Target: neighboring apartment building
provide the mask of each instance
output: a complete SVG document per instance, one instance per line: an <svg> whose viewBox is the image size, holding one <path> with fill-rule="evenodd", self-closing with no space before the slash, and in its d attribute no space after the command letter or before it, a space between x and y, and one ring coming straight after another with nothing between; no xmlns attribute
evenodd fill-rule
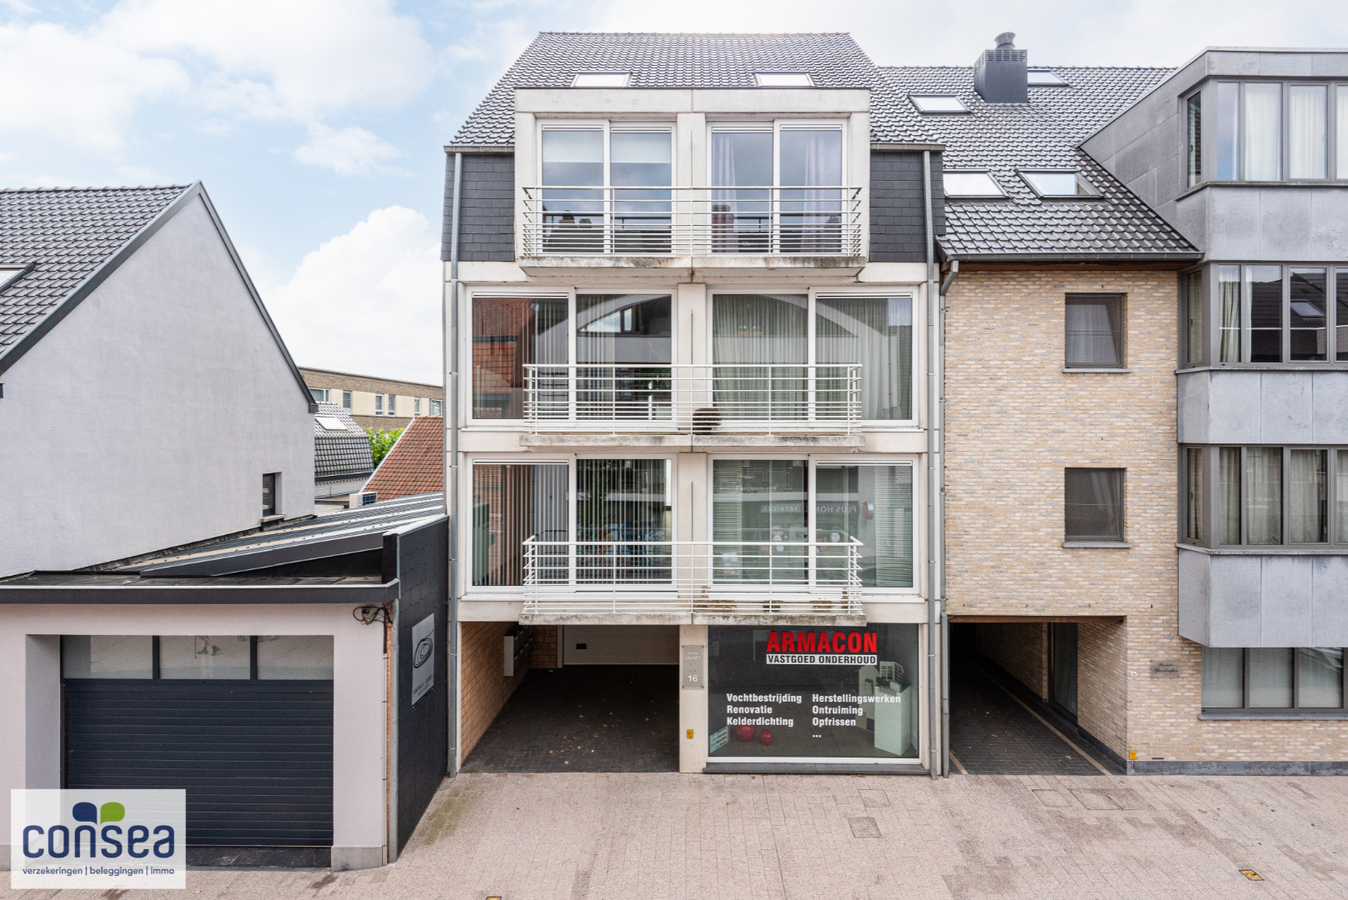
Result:
<svg viewBox="0 0 1348 900"><path fill-rule="evenodd" d="M1209 49L1184 66L1083 143L1082 148L1157 210L1202 250L1202 259L1182 272L1175 361L1178 372L1177 514L1169 536L1178 539L1178 625L1140 634L1127 669L1142 689L1130 706L1129 733L1138 771L1342 771L1348 748L1342 647L1348 646L1348 52Z"/></svg>
<svg viewBox="0 0 1348 900"><path fill-rule="evenodd" d="M502 640L517 622L539 627L533 665L681 664L679 751L682 771L796 770L919 772L939 767L933 591L939 561L929 525L929 404L930 232L943 229L939 143L848 35L541 34L508 71L448 147L446 220L448 378L458 412L448 458L457 531L461 697L455 757L467 756L527 669L501 681Z"/></svg>
<svg viewBox="0 0 1348 900"><path fill-rule="evenodd" d="M265 517L297 518L312 513L312 401L200 183L187 187L0 191L0 460L0 577L26 570L76 568L257 527Z"/></svg>
<svg viewBox="0 0 1348 900"><path fill-rule="evenodd" d="M404 428L415 417L426 415L442 415L444 391L441 386L391 379L378 378L335 371L303 367L299 369L315 402L334 404L346 410L361 427L389 431Z"/></svg>

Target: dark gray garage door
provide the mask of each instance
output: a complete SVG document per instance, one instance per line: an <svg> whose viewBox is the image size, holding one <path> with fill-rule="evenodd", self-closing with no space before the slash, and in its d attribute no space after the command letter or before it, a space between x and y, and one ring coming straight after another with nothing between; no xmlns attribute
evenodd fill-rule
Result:
<svg viewBox="0 0 1348 900"><path fill-rule="evenodd" d="M331 681L64 679L64 782L68 789L186 789L187 844L200 847L330 847L332 842L333 764L333 686Z"/></svg>

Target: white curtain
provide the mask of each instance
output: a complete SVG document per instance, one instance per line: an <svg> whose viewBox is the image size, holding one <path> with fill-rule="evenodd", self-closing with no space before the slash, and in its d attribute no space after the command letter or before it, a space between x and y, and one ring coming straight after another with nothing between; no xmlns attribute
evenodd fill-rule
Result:
<svg viewBox="0 0 1348 900"><path fill-rule="evenodd" d="M1327 541L1327 450L1292 449L1290 453L1290 468L1288 484L1289 516L1289 538L1292 543L1316 543Z"/></svg>
<svg viewBox="0 0 1348 900"><path fill-rule="evenodd" d="M1325 178L1327 174L1327 85L1294 85L1289 88L1289 174L1291 178Z"/></svg>
<svg viewBox="0 0 1348 900"><path fill-rule="evenodd" d="M1247 542L1252 545L1282 544L1282 449L1275 447L1251 447L1246 450L1246 476Z"/></svg>
<svg viewBox="0 0 1348 900"><path fill-rule="evenodd" d="M716 365L714 380L714 403L725 419L801 419L808 414L804 363L808 360L807 297L803 295L727 295L713 296L713 361Z"/></svg>
<svg viewBox="0 0 1348 900"><path fill-rule="evenodd" d="M782 129L780 139L780 183L782 187L781 217L783 252L837 252L840 245L841 197L838 188L842 180L841 131L836 129Z"/></svg>
<svg viewBox="0 0 1348 900"><path fill-rule="evenodd" d="M1205 539L1204 518L1206 513L1204 509L1205 501L1203 461L1203 451L1199 448L1188 448L1186 452L1186 478L1187 486L1185 535L1188 539L1201 542Z"/></svg>
<svg viewBox="0 0 1348 900"><path fill-rule="evenodd" d="M1336 89L1336 123L1337 127L1336 144L1336 173L1338 178L1342 179L1348 176L1348 85L1339 85Z"/></svg>
<svg viewBox="0 0 1348 900"><path fill-rule="evenodd" d="M873 496L875 585L881 587L911 587L913 583L913 554L912 523L913 509L912 468L907 466L862 466L861 471L861 503Z"/></svg>
<svg viewBox="0 0 1348 900"><path fill-rule="evenodd" d="M1221 266L1219 273L1220 332L1219 361L1224 362L1239 362L1241 358L1241 299L1240 266Z"/></svg>
<svg viewBox="0 0 1348 900"><path fill-rule="evenodd" d="M1339 648L1297 648L1297 707L1302 708L1341 708L1343 704L1343 651Z"/></svg>
<svg viewBox="0 0 1348 900"><path fill-rule="evenodd" d="M1097 367L1112 367L1120 365L1119 340L1122 328L1121 303L1108 301L1090 302L1075 300L1066 304L1066 362L1068 366Z"/></svg>
<svg viewBox="0 0 1348 900"><path fill-rule="evenodd" d="M771 132L737 132L715 131L712 135L711 184L719 190L712 190L712 250L716 252L767 252L770 248L770 191L766 190L773 184L773 136Z"/></svg>
<svg viewBox="0 0 1348 900"><path fill-rule="evenodd" d="M1221 544L1235 545L1241 543L1241 507L1240 449L1233 447L1222 447L1219 452L1220 527L1219 540Z"/></svg>
<svg viewBox="0 0 1348 900"><path fill-rule="evenodd" d="M1337 450L1337 488L1336 492L1337 502L1337 537L1340 542L1348 541L1348 450Z"/></svg>
<svg viewBox="0 0 1348 900"><path fill-rule="evenodd" d="M1247 83L1242 86L1244 94L1242 139L1245 153L1245 180L1258 181L1276 181L1282 179L1281 150L1281 106L1282 84Z"/></svg>
<svg viewBox="0 0 1348 900"><path fill-rule="evenodd" d="M821 415L838 414L846 402L846 369L828 364L860 364L860 396L861 418L867 420L906 420L911 418L912 372L911 298L820 298L816 302L816 348L818 404Z"/></svg>

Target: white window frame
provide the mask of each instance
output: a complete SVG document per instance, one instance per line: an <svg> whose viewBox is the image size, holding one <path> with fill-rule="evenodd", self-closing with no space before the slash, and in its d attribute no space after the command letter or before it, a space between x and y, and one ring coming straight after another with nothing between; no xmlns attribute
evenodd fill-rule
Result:
<svg viewBox="0 0 1348 900"><path fill-rule="evenodd" d="M670 139L671 167L671 188L678 186L678 162L676 134L676 124L666 119L640 120L578 119L574 120L538 120L536 127L536 145L537 149L534 182L540 189L544 186L542 169L544 164L543 136L545 131L589 131L600 130L602 134L603 166L603 184L592 189L608 191L611 187L611 163L610 142L612 133L667 133Z"/></svg>
<svg viewBox="0 0 1348 900"><path fill-rule="evenodd" d="M1008 195L1003 187L990 170L984 169L945 169L942 174L943 184L943 193L946 199L960 200L965 199L1006 199ZM948 175L986 175L998 192L987 194L952 194L945 190L944 185L948 182L944 181Z"/></svg>
<svg viewBox="0 0 1348 900"><path fill-rule="evenodd" d="M467 410L466 429L515 430L529 430L528 419L478 419L473 416L472 392L473 306L478 299L567 299L567 365L576 365L576 349L577 294L619 295L624 294L669 295L671 303L671 365L678 363L679 339L678 293L676 285L626 284L607 285L587 286L548 291L533 290L511 291L498 288L468 291L467 328L461 329L461 358L469 361L469 377L461 380L461 409Z"/></svg>
<svg viewBox="0 0 1348 900"><path fill-rule="evenodd" d="M913 583L911 587L865 587L860 589L866 603L910 603L922 599L925 575L921 562L925 542L920 533L923 526L922 512L926 506L925 483L920 476L919 459L916 454L894 454L875 456L798 453L786 448L779 452L735 452L707 454L705 474L705 534L710 542L714 533L714 462L720 460L758 460L805 461L807 466L807 511L817 505L817 470L818 465L889 466L909 466L912 471L913 495L913 523L911 537L912 549Z"/></svg>
<svg viewBox="0 0 1348 900"><path fill-rule="evenodd" d="M330 402L330 389L326 388L310 388L311 395L316 393L322 396L320 397L313 397L312 399L316 402Z"/></svg>
<svg viewBox="0 0 1348 900"><path fill-rule="evenodd" d="M908 99L916 111L921 115L967 115L972 113L964 100L954 94L923 93L925 94L909 94ZM921 101L929 99L936 100L952 100L959 104L960 109L927 109L923 108Z"/></svg>
<svg viewBox="0 0 1348 900"><path fill-rule="evenodd" d="M774 119L770 121L729 121L708 123L706 137L705 166L707 186L712 188L713 154L713 135L717 132L755 132L760 133L771 132L773 136L772 165L774 182L770 185L744 187L770 187L776 189L783 187L780 181L780 138L783 130L835 130L841 135L841 170L839 187L847 187L849 180L849 120L842 118L832 119ZM848 198L842 197L842 203L846 204ZM788 189L801 186L787 185Z"/></svg>
<svg viewBox="0 0 1348 900"><path fill-rule="evenodd" d="M567 484L569 497L567 526L569 542L576 542L578 530L578 503L577 499L578 461L584 459L658 459L670 462L671 529L670 544L678 541L680 518L679 487L679 454L666 452L631 453L615 446L609 453L600 451L546 456L507 456L496 453L468 454L462 496L471 516L474 467L480 465L565 465L567 469ZM473 527L461 529L464 557L469 563L464 575L464 592L519 596L526 588L522 585L473 585ZM612 592L613 587L599 584L588 587L575 581L574 563L575 555L570 554L570 584L554 586L559 590L572 590L582 593L590 590ZM670 592L676 590L675 584L625 584L620 587L623 592Z"/></svg>
<svg viewBox="0 0 1348 900"><path fill-rule="evenodd" d="M384 416L383 407L383 393L374 393L375 403L375 409L373 414L376 416Z"/></svg>
<svg viewBox="0 0 1348 900"><path fill-rule="evenodd" d="M818 297L833 298L884 299L906 297L911 301L913 335L911 352L913 371L911 378L910 418L905 420L858 420L859 426L867 430L884 431L911 431L920 429L923 389L920 380L925 372L925 340L918 337L925 334L925 310L915 286L902 286L889 291L879 284L857 288L809 288L803 291L799 286L761 285L707 287L707 297L704 358L709 365L714 364L714 296L725 294L803 294L807 296L807 365L817 365L816 323Z"/></svg>

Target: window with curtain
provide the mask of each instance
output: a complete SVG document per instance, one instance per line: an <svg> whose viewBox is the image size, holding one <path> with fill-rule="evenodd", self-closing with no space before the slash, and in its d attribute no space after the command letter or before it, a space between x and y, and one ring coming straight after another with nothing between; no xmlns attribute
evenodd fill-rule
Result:
<svg viewBox="0 0 1348 900"><path fill-rule="evenodd" d="M1068 468L1065 472L1065 541L1122 542L1124 537L1123 487L1124 469Z"/></svg>
<svg viewBox="0 0 1348 900"><path fill-rule="evenodd" d="M1203 271L1200 270L1181 276L1181 289L1183 309L1184 333L1184 349L1182 366L1200 366L1205 360L1204 350L1205 340L1204 330L1206 297L1204 291Z"/></svg>
<svg viewBox="0 0 1348 900"><path fill-rule="evenodd" d="M815 516L814 532L818 547L816 562L817 580L824 583L842 581L846 573L847 551L841 546L831 547L854 539L861 542L860 564L862 586L907 588L913 586L913 473L911 465L831 465L820 464L816 467Z"/></svg>
<svg viewBox="0 0 1348 900"><path fill-rule="evenodd" d="M1224 265L1219 267L1219 361L1226 363L1242 362L1241 344L1242 328L1241 266Z"/></svg>
<svg viewBox="0 0 1348 900"><path fill-rule="evenodd" d="M1290 648L1228 648L1204 647L1202 651L1202 706L1204 710L1227 711L1247 709L1253 712L1268 713L1298 710L1344 710L1344 682L1343 649L1310 647Z"/></svg>
<svg viewBox="0 0 1348 900"><path fill-rule="evenodd" d="M1282 449L1275 447L1251 447L1246 449L1245 482L1243 492L1246 502L1246 543L1253 545L1281 544L1283 540L1282 515Z"/></svg>
<svg viewBox="0 0 1348 900"><path fill-rule="evenodd" d="M1348 268L1341 268L1336 270L1336 281L1335 358L1339 362L1348 361Z"/></svg>
<svg viewBox="0 0 1348 900"><path fill-rule="evenodd" d="M1328 85L1290 85L1288 91L1289 164L1288 173L1292 179L1321 179L1327 177L1327 107Z"/></svg>
<svg viewBox="0 0 1348 900"><path fill-rule="evenodd" d="M840 129L781 128L780 132L779 162L781 251L785 253L838 253L841 247L842 193L842 134Z"/></svg>
<svg viewBox="0 0 1348 900"><path fill-rule="evenodd" d="M1201 93L1195 93L1186 100L1186 156L1187 182L1190 187L1198 184L1202 179L1202 143L1201 120Z"/></svg>
<svg viewBox="0 0 1348 900"><path fill-rule="evenodd" d="M817 297L816 302L816 413L821 417L838 416L845 410L848 390L847 371L840 364L860 364L860 417L865 420L910 420L912 416L912 300L908 297L886 298L860 297Z"/></svg>
<svg viewBox="0 0 1348 900"><path fill-rule="evenodd" d="M547 128L542 131L540 151L545 238L545 247L549 252L570 253L591 253L604 251L604 131L602 127L586 128Z"/></svg>
<svg viewBox="0 0 1348 900"><path fill-rule="evenodd" d="M513 298L473 297L472 304L472 385L474 418L519 419L524 417L527 390L525 365L536 364L547 367L537 373L541 386L554 383L561 396L545 406L565 410L565 384L569 342L566 298Z"/></svg>
<svg viewBox="0 0 1348 900"><path fill-rule="evenodd" d="M1341 449L1336 451L1336 493L1337 527L1336 536L1339 543L1348 542L1348 450Z"/></svg>
<svg viewBox="0 0 1348 900"><path fill-rule="evenodd" d="M1185 521L1184 534L1186 539L1198 542L1204 541L1204 508L1205 503L1203 453L1202 448L1188 448L1185 452L1186 465L1185 470L1186 494L1185 501Z"/></svg>
<svg viewBox="0 0 1348 900"><path fill-rule="evenodd" d="M1070 368L1116 368L1123 366L1123 298L1116 295L1067 295L1065 311L1065 367Z"/></svg>
<svg viewBox="0 0 1348 900"><path fill-rule="evenodd" d="M1233 82L1222 82L1217 85L1217 175L1219 180L1237 180L1241 177L1240 170L1240 84Z"/></svg>
<svg viewBox="0 0 1348 900"><path fill-rule="evenodd" d="M1242 84L1241 142L1243 146L1244 166L1244 181L1276 181L1282 179L1282 83L1251 83Z"/></svg>
<svg viewBox="0 0 1348 900"><path fill-rule="evenodd" d="M1322 449L1292 449L1289 453L1288 499L1289 539L1291 543L1321 543L1328 540L1328 472L1327 451Z"/></svg>
<svg viewBox="0 0 1348 900"><path fill-rule="evenodd" d="M1348 85L1338 85L1336 91L1336 178L1341 179L1348 179Z"/></svg>
<svg viewBox="0 0 1348 900"><path fill-rule="evenodd" d="M672 539L672 462L667 459L578 459L576 464L577 542L575 567L577 582L644 583L669 582L671 575L671 545L664 542Z"/></svg>
<svg viewBox="0 0 1348 900"><path fill-rule="evenodd" d="M1241 450L1237 447L1224 447L1219 449L1219 498L1220 534L1219 539L1222 544L1240 544L1242 539L1241 458Z"/></svg>
<svg viewBox="0 0 1348 900"><path fill-rule="evenodd" d="M714 404L725 419L776 420L802 419L808 415L807 377L808 345L807 295L716 294L713 298L712 323Z"/></svg>
<svg viewBox="0 0 1348 900"><path fill-rule="evenodd" d="M771 250L771 187L774 183L773 136L770 129L717 130L711 134L712 237L712 251L726 253L765 253Z"/></svg>
<svg viewBox="0 0 1348 900"><path fill-rule="evenodd" d="M585 419L669 419L671 410L672 306L670 295L620 294L578 294L576 300L576 416Z"/></svg>
<svg viewBox="0 0 1348 900"><path fill-rule="evenodd" d="M1295 361L1323 361L1327 359L1328 346L1327 321L1328 308L1326 270L1322 268L1292 268L1289 274L1290 306L1290 360Z"/></svg>
<svg viewBox="0 0 1348 900"><path fill-rule="evenodd" d="M808 490L808 463L804 460L757 460L714 460L712 474L712 568L715 581L760 584L805 584L808 579L808 547L787 545L809 541Z"/></svg>
<svg viewBox="0 0 1348 900"><path fill-rule="evenodd" d="M1281 266L1244 266L1244 277L1246 302L1249 312L1249 362L1282 362L1283 306L1282 271Z"/></svg>
<svg viewBox="0 0 1348 900"><path fill-rule="evenodd" d="M474 586L517 586L525 584L526 566L525 541L530 538L543 542L564 542L560 545L542 546L537 552L536 577L545 584L568 580L568 550L565 544L569 539L569 472L566 464L474 464L472 468L473 523L472 542Z"/></svg>

